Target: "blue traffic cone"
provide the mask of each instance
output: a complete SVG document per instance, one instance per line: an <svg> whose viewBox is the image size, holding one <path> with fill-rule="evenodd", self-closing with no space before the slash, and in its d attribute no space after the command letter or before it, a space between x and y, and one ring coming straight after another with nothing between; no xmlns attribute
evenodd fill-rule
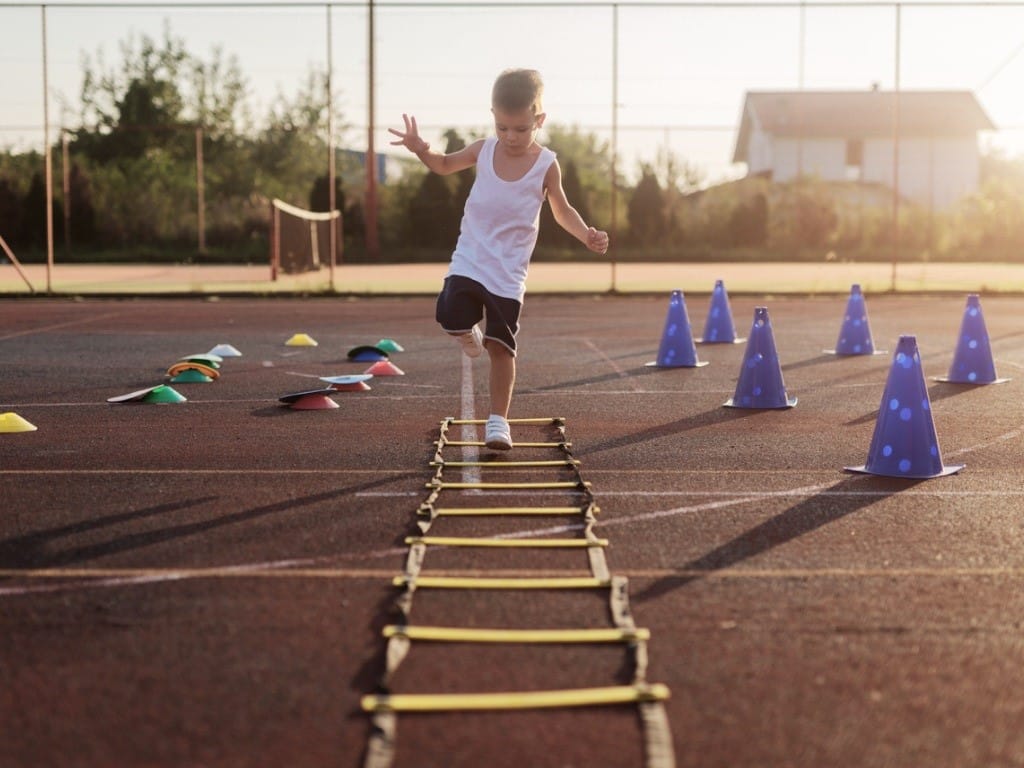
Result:
<svg viewBox="0 0 1024 768"><path fill-rule="evenodd" d="M967 304L960 328L956 350L947 377L936 377L937 381L967 384L987 384L1000 383L1010 380L1005 378L997 378L988 335L978 294L970 294L967 298Z"/></svg>
<svg viewBox="0 0 1024 768"><path fill-rule="evenodd" d="M697 341L704 344L717 343L724 343L735 344L742 343L745 339L737 337L727 293L722 280L716 280L712 294L702 336Z"/></svg>
<svg viewBox="0 0 1024 768"><path fill-rule="evenodd" d="M701 367L708 364L698 360L694 341L683 294L681 290L672 290L665 325L656 360L647 364L648 366L669 368L678 367Z"/></svg>
<svg viewBox="0 0 1024 768"><path fill-rule="evenodd" d="M796 406L797 398L789 398L786 392L781 369L775 346L771 324L766 307L755 307L754 319L734 396L723 405L729 407L759 409L781 409Z"/></svg>
<svg viewBox="0 0 1024 768"><path fill-rule="evenodd" d="M882 398L875 429L869 448L866 465L845 468L849 471L885 476L924 479L952 474L962 469L963 465L943 466L915 336L901 336Z"/></svg>
<svg viewBox="0 0 1024 768"><path fill-rule="evenodd" d="M843 322L836 345L835 350L825 350L825 354L832 354L843 356L885 354L885 352L875 350L871 334L865 301L859 284L853 284L847 304Z"/></svg>

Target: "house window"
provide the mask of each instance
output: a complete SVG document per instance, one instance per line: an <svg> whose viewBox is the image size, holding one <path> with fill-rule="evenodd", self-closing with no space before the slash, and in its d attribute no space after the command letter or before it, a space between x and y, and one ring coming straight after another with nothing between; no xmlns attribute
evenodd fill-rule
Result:
<svg viewBox="0 0 1024 768"><path fill-rule="evenodd" d="M862 178L863 162L863 139L848 139L846 143L846 179L849 181L860 181Z"/></svg>

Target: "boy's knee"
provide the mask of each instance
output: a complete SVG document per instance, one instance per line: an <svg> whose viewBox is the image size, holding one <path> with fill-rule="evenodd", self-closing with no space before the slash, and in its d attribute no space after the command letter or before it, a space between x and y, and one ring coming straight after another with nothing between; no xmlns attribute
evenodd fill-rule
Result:
<svg viewBox="0 0 1024 768"><path fill-rule="evenodd" d="M487 350L489 356L493 358L514 358L514 353L505 345L493 339L487 338L484 342L485 349Z"/></svg>

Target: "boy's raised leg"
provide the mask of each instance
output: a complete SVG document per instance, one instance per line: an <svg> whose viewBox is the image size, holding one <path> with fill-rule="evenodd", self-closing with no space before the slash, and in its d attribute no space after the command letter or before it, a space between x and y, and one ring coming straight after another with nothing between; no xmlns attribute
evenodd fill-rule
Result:
<svg viewBox="0 0 1024 768"><path fill-rule="evenodd" d="M471 358L479 357L483 349L483 337L479 327L474 325L470 332L461 334L451 334L459 343L465 355Z"/></svg>

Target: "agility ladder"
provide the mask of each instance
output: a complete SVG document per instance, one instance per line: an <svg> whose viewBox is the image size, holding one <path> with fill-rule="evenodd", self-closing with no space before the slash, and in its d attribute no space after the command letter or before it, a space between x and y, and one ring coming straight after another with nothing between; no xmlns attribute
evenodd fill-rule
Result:
<svg viewBox="0 0 1024 768"><path fill-rule="evenodd" d="M395 602L399 622L385 627L386 661L379 692L362 697L361 707L372 715L373 726L363 768L388 768L394 763L398 712L458 712L636 704L643 728L646 768L673 768L675 763L670 730L663 703L670 695L667 686L647 682L649 630L636 627L629 608L627 578L610 574L604 553L609 542L593 533L599 508L574 456L563 418L510 419L510 425L548 427L556 439L545 442L515 442L517 450L533 448L556 452L556 459L503 461L446 460L445 448L484 448L484 442L451 440L448 432L453 425L484 425L484 420L464 420L448 417L442 420L431 465L435 472L426 486L429 493L417 510L417 532L404 540L410 545L403 572L392 580L401 591ZM389 691L390 681L415 642L484 643L619 643L628 651L634 672L631 685L559 690L455 694L402 694ZM604 629L525 629L418 626L409 623L413 597L418 589L484 589L507 590L608 589L611 627ZM587 549L591 576L497 578L423 574L423 563L429 547L447 547ZM438 518L454 516L559 516L583 520L582 538L505 538L429 536L430 529ZM442 507L439 500L446 491L531 490L540 489L562 490L579 498L579 503L567 506ZM477 471L550 468L569 478L547 482L454 482L445 479L445 469L470 469Z"/></svg>

